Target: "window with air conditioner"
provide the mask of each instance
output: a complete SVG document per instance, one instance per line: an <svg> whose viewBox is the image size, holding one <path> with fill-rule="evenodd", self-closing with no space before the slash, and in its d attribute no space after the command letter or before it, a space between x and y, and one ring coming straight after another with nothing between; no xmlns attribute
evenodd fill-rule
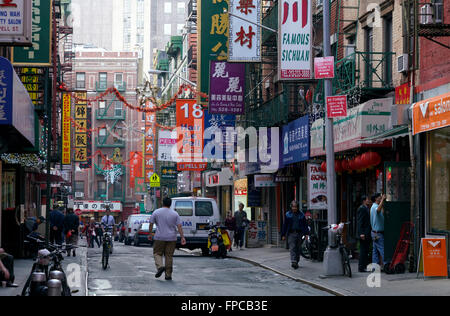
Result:
<svg viewBox="0 0 450 316"><path fill-rule="evenodd" d="M426 25L424 24L429 24L433 23L433 14L431 4L426 4L420 7L420 24Z"/></svg>

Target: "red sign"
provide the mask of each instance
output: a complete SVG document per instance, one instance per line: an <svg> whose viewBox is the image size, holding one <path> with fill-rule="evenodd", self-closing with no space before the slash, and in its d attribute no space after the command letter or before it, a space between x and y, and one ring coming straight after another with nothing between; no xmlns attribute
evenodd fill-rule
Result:
<svg viewBox="0 0 450 316"><path fill-rule="evenodd" d="M202 106L196 102L196 100L179 99L176 103L177 140L178 162L178 171L200 171L205 170L207 165L203 160L203 156L204 140L203 136L204 126L204 112Z"/></svg>
<svg viewBox="0 0 450 316"><path fill-rule="evenodd" d="M396 104L411 104L410 100L411 94L410 96L411 88L409 84L410 83L407 83L400 86L395 89L395 100Z"/></svg>
<svg viewBox="0 0 450 316"><path fill-rule="evenodd" d="M135 187L135 178L138 178L142 177L142 157L140 152L130 152L130 187L134 189Z"/></svg>
<svg viewBox="0 0 450 316"><path fill-rule="evenodd" d="M315 68L315 78L318 79L333 79L334 77L334 56L329 57L315 58L314 62Z"/></svg>
<svg viewBox="0 0 450 316"><path fill-rule="evenodd" d="M440 238L422 238L423 263L424 265L424 277L448 277L447 254L446 240L445 237Z"/></svg>
<svg viewBox="0 0 450 316"><path fill-rule="evenodd" d="M145 115L146 119L145 126L145 147L143 152L145 161L145 174L144 178L146 183L150 183L150 179L155 171L155 159L154 153L155 153L156 127L155 122L156 124L156 114L150 112ZM152 103L148 102L146 106L152 108L155 106Z"/></svg>
<svg viewBox="0 0 450 316"><path fill-rule="evenodd" d="M328 118L345 117L347 116L347 97L346 95L344 96L337 96L327 97L327 108Z"/></svg>

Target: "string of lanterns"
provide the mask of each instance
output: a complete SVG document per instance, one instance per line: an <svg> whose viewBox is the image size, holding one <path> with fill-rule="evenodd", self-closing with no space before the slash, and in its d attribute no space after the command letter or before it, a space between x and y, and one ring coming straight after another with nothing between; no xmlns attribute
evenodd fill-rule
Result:
<svg viewBox="0 0 450 316"><path fill-rule="evenodd" d="M378 153L369 151L363 154L355 157L351 159L349 158L344 159L335 161L335 172L340 173L346 172L351 173L355 171L359 172L376 167L382 162L382 157ZM323 162L321 166L321 171L326 172L327 170L327 163Z"/></svg>

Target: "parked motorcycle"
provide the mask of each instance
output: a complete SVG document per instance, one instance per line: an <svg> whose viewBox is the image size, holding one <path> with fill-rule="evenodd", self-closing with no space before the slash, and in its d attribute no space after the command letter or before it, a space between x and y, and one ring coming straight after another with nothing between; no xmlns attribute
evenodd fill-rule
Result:
<svg viewBox="0 0 450 316"><path fill-rule="evenodd" d="M228 250L231 245L229 236L227 231L225 227L221 227L217 225L210 224L209 226L208 243L208 247L210 254L218 259L227 257Z"/></svg>
<svg viewBox="0 0 450 316"><path fill-rule="evenodd" d="M23 296L36 296L40 297L47 296L69 296L78 291L72 292L67 282L67 278L62 266L62 262L64 259L63 253L68 253L78 247L69 245L64 247L59 245L53 245L28 235L27 240L28 243L32 242L37 243L39 251L36 261L33 265L31 272L26 282L21 294Z"/></svg>

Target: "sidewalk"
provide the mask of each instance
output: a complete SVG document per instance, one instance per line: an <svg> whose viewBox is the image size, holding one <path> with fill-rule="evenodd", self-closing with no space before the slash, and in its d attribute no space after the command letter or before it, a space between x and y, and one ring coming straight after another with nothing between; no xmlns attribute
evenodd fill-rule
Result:
<svg viewBox="0 0 450 316"><path fill-rule="evenodd" d="M74 293L73 296L86 296L86 285L87 263L87 256L86 239L84 239L79 241L79 247L76 251L76 257L64 257L63 266L68 279L73 271L68 271L67 267L72 264L77 264L81 270L79 276L80 276L79 280L73 279L68 282L72 282L76 281L80 286L72 286L71 290L78 290L78 293ZM0 296L20 296L27 279L31 271L34 261L30 259L16 259L14 263L15 283L20 286L17 288L0 288Z"/></svg>
<svg viewBox="0 0 450 316"><path fill-rule="evenodd" d="M301 258L299 270L294 270L291 266L289 251L282 248L249 248L242 250L235 250L229 253L229 257L251 263L273 271L277 273L339 296L446 296L450 295L450 279L430 279L424 280L421 273L417 280L416 273L408 273L396 275L391 275L381 274L381 286L378 288L370 288L367 284L367 280L371 273L358 273L358 260L352 260L352 278L342 276L322 278L324 271L322 262L314 262Z"/></svg>

